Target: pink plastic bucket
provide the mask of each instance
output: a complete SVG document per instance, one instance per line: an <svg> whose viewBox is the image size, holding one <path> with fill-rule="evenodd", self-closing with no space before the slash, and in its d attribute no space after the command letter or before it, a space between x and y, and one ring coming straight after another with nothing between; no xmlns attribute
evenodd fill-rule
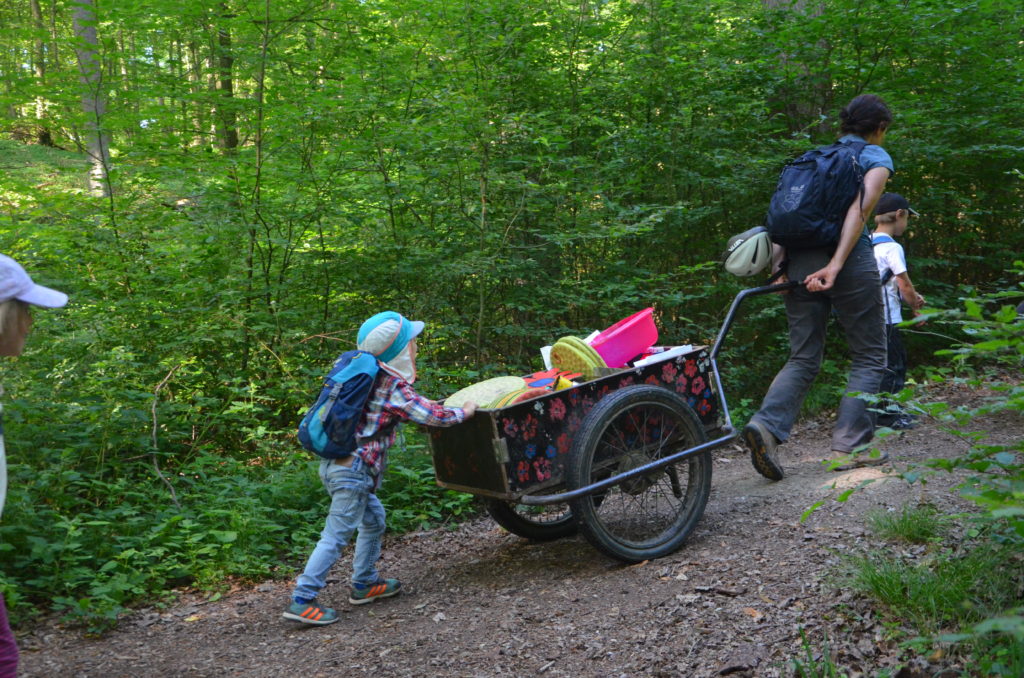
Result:
<svg viewBox="0 0 1024 678"><path fill-rule="evenodd" d="M653 308L649 307L615 323L595 337L591 343L592 348L603 358L608 367L616 368L625 366L629 360L639 355L657 342L658 332L653 319Z"/></svg>

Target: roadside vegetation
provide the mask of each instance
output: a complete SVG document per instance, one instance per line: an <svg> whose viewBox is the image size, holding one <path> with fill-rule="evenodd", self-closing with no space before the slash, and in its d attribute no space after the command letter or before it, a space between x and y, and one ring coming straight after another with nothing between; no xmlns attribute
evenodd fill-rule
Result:
<svg viewBox="0 0 1024 678"><path fill-rule="evenodd" d="M1024 484L1021 440L991 442L967 424L984 416L1022 416L1022 329L1013 307L1024 298L1021 150L1022 42L1007 38L1006 27L1024 25L1021 3L997 0L954 6L914 0L891 6L836 0L807 15L799 2L536 2L532 0L319 2L314 0L202 3L73 3L0 2L0 250L23 262L38 281L70 293L68 308L38 316L24 357L0 365L10 486L0 530L0 585L16 626L52 613L101 632L134 604L165 604L179 586L218 594L235 583L291 577L321 527L323 495L310 458L294 441L294 428L328 367L367 316L388 308L425 321L418 391L440 397L485 377L540 369L539 347L569 333L585 335L642 308L654 305L662 344L712 343L732 296L752 282L725 275L718 261L727 238L759 222L785 160L836 137L838 109L867 90L887 98L897 116L885 142L899 169L889 185L923 213L904 243L931 312L906 331L912 375L922 382L962 380L994 395L965 408L918 400L913 385L899 398L963 436L964 454L910 471L909 483L954 470L971 474L963 489L979 513L947 519L918 506L880 521L880 539L911 540L922 554L908 562L891 553L866 553L850 563L850 580L894 619L914 620L916 634L900 640L969 653L995 674L1021 675L1020 579ZM719 359L735 422L749 417L784 356L787 326L779 299L760 297L746 307ZM426 437L409 428L381 492L395 532L449 524L475 512L474 499L435 486ZM833 332L821 374L804 407L807 414L823 414L837 402L845 371L841 339ZM949 600L906 595L937 579L962 578ZM95 57L106 80L84 87L76 50ZM91 8L98 40L76 39L72 15ZM995 563L1006 576L977 589L973 571ZM813 653L795 671L842 671ZM98 165L85 152L102 141L110 155Z"/></svg>
<svg viewBox="0 0 1024 678"><path fill-rule="evenodd" d="M1004 301L1017 298L1004 292L965 297L963 310L933 314L960 326L971 340L940 352L947 362L930 370L946 379L963 381L982 394L976 402L953 407L942 401L925 404L914 400L912 387L904 395L905 405L937 420L963 441L963 454L947 459L933 459L902 474L907 483L925 483L936 474L957 472L965 479L957 490L979 510L958 515L943 515L927 504L907 504L898 512L873 512L866 526L886 546L866 552L847 555L835 577L836 585L857 591L871 601L888 622L889 634L913 655L939 659L954 653L961 656L971 675L1015 677L1024 673L1024 434L1009 440L993 440L976 422L995 416L1011 417L1024 424L1024 386L1019 375L1024 356L1024 317ZM820 648L807 641L807 655L791 662L792 675L805 678L847 675L836 662L827 644ZM1024 261L1015 262L1016 273L1024 273Z"/></svg>

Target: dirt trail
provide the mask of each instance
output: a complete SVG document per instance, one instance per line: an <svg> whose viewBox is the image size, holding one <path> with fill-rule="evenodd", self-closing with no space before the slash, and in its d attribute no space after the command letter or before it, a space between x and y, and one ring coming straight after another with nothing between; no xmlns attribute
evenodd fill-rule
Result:
<svg viewBox="0 0 1024 678"><path fill-rule="evenodd" d="M713 492L704 517L686 546L670 557L629 567L603 557L580 537L538 545L506 533L485 517L450 531L440 530L391 538L385 545L382 571L407 583L404 595L367 606L347 605L344 576L350 565L342 559L320 600L340 610L342 620L328 627L306 628L279 618L290 589L289 582L271 582L230 593L214 602L187 595L169 611L141 610L124 620L119 629L100 639L85 639L76 631L46 624L20 636L23 677L62 676L106 678L164 676L275 678L279 676L524 676L567 677L672 676L783 676L789 659L805 657L802 627L814 652L823 649L825 636L844 670L867 676L906 660L868 604L830 586L830 570L843 553L869 548L891 548L867 532L863 516L872 508L899 508L906 502L928 502L945 513L971 509L949 491L956 480L943 474L927 484L910 486L892 475L909 463L958 454L965 444L930 422L886 442L893 466L830 474L819 463L828 449L828 427L811 422L802 425L782 451L787 478L774 484L757 475L739 446L715 452ZM1019 416L1004 416L975 424L999 442L1018 438L1023 427ZM866 479L878 480L843 503L829 501L801 524L800 515L817 500L831 498Z"/></svg>

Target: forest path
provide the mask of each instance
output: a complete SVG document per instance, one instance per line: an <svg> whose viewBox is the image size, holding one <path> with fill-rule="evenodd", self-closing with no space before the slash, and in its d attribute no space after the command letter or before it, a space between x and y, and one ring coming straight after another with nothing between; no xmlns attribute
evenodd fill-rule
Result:
<svg viewBox="0 0 1024 678"><path fill-rule="evenodd" d="M952 457L964 451L967 444L928 421L885 442L892 465L843 473L828 472L819 461L829 452L828 422L804 422L781 452L788 477L776 484L759 477L738 445L715 452L713 491L704 517L684 548L668 557L627 567L601 555L580 537L547 543L528 543L481 517L450 531L442 529L388 538L381 571L404 580L407 590L398 597L359 607L347 605L345 583L348 559L339 562L320 600L339 609L340 622L326 627L304 627L281 618L291 583L279 580L233 591L214 601L186 594L170 610L142 609L125 618L118 629L98 639L83 638L81 632L46 623L21 636L23 678L61 676L109 678L245 676L251 678L354 676L543 676L547 677L692 676L787 676L786 663L829 646L846 671L870 675L908 659L889 637L889 627L865 601L834 587L832 575L843 553L896 548L872 535L865 526L866 512L925 502L948 514L973 509L951 491L958 479L945 473L912 487L896 477L896 472L931 457ZM998 443L1018 439L1023 426L1019 415L1002 415L973 423ZM966 401L979 395L953 386L942 393L946 402ZM842 503L832 500L845 489L868 479L877 480ZM816 500L827 501L802 524L799 518ZM912 556L923 554L924 547L899 547Z"/></svg>

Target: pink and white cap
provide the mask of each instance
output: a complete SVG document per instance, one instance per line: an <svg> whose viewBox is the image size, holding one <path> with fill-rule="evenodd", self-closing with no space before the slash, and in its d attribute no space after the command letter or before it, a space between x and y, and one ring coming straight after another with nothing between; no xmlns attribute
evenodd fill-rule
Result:
<svg viewBox="0 0 1024 678"><path fill-rule="evenodd" d="M68 302L68 296L62 292L34 283L23 267L10 257L0 254L0 302L15 299L37 306L49 308L57 308L62 307Z"/></svg>

